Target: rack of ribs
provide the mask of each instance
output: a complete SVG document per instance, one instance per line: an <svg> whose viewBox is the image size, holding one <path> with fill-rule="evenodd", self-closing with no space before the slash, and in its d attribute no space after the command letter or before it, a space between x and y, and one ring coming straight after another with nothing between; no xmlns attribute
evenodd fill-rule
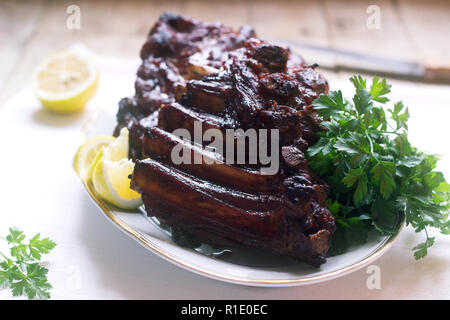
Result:
<svg viewBox="0 0 450 320"><path fill-rule="evenodd" d="M130 133L130 156L136 163L131 180L131 187L141 193L147 215L155 217L171 229L174 241L182 245L197 246L202 243L220 246L236 246L254 248L291 257L315 266L324 263L335 226L334 220L327 208L328 186L308 168L305 153L308 147L318 139L318 132L324 130L310 103L321 94L328 91L328 83L315 69L316 65L310 65L290 50L259 40L251 27L243 26L237 31L218 23L204 23L165 12L152 28L141 52L142 63L138 70L134 96L122 99L119 104L115 134L126 126ZM179 128L195 136L196 123L203 129L213 129L225 138L228 129L278 129L279 141L276 147L270 146L270 153L277 156L279 167L274 174L263 174L260 169L265 165L260 161L250 163L247 155L243 163L220 154L209 151L203 141L188 141L175 133ZM175 163L171 154L176 145L183 147L183 152L198 160L191 163ZM245 140L244 150L253 150L249 140ZM231 149L228 143L223 149Z"/></svg>

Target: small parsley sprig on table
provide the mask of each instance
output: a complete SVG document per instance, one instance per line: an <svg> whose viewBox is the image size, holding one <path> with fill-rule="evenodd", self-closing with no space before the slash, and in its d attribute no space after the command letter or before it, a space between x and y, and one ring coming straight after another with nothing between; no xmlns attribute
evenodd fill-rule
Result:
<svg viewBox="0 0 450 320"><path fill-rule="evenodd" d="M442 173L435 171L437 157L420 151L411 145L407 138L409 111L401 101L394 103L392 107L384 109L389 100L386 96L392 87L383 79L374 78L369 88L365 79L360 76L354 76L350 79L356 90L352 101L345 100L340 90L324 94L313 102L313 107L324 120L322 124L327 130L320 134L319 140L308 149L308 162L311 168L329 184L331 192L328 207L334 216L337 225L329 255L344 253L350 246L367 242L369 233L373 231L386 235L395 234L403 220L417 232L425 232L425 241L412 248L416 259L420 259L427 255L428 248L434 244L434 238L427 233L430 227L439 229L443 234L450 234L449 210L450 206L450 185L446 182Z"/></svg>
<svg viewBox="0 0 450 320"><path fill-rule="evenodd" d="M48 299L50 295L49 291L52 287L47 278L48 269L42 266L38 263L42 255L50 252L57 244L48 238L41 239L40 234L35 235L28 243L24 243L25 237L23 232L14 228L10 228L9 232L5 239L10 248L10 257L0 252L0 288L10 288L13 296L20 296L25 294L30 299Z"/></svg>

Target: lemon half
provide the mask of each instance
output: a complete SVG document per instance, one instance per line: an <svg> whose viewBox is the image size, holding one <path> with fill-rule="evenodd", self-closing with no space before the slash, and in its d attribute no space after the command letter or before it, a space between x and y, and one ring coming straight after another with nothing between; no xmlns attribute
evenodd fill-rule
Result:
<svg viewBox="0 0 450 320"><path fill-rule="evenodd" d="M65 51L53 55L49 57L38 66L32 77L32 86L35 94L45 108L53 111L65 113L80 111L93 96L97 90L99 77L97 68L92 60L86 56L77 52Z"/></svg>

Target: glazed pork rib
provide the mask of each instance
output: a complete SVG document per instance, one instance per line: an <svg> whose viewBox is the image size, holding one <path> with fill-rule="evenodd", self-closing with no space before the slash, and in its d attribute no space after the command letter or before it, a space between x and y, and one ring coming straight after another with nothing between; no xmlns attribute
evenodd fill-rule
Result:
<svg viewBox="0 0 450 320"><path fill-rule="evenodd" d="M141 51L142 64L138 70L134 96L122 99L119 104L117 134L123 126L130 130L130 155L136 162L131 182L132 188L140 192L148 215L156 217L172 230L173 240L183 245L197 246L203 243L254 248L288 256L318 266L324 262L335 227L334 219L327 209L328 186L310 171L304 154L308 147L317 140L317 133L322 130L319 119L310 104L319 95L328 91L327 81L301 58L288 50L265 42L257 38L252 28L245 26L237 31L217 23L204 23L165 12L153 27ZM274 174L263 174L260 169L268 164L259 161L250 163L248 154L244 163L236 163L235 154L231 160L225 150L236 147L236 141L223 146L223 153L215 153L205 148L205 142L182 139L175 133L179 129L184 129L195 137L195 127L200 124L202 130L213 129L225 138L229 129L277 129L279 134L279 144L269 144L269 153L279 161L279 167ZM200 161L188 163L174 162L171 154L177 145L183 146L183 152ZM246 152L252 148L250 140L244 140Z"/></svg>
<svg viewBox="0 0 450 320"><path fill-rule="evenodd" d="M281 178L277 175L262 175L259 170L254 170L246 168L241 168L225 163L224 158L219 158L217 154L205 151L204 149L171 134L157 127L152 127L147 130L144 136L142 147L142 152L144 156L154 159L163 164L173 167L193 176L200 178L206 181L213 181L217 184L239 191L258 194L279 191L275 189L280 187ZM186 163L174 164L171 158L172 149L181 144L190 157L193 161ZM193 160L197 158L199 160L197 164Z"/></svg>

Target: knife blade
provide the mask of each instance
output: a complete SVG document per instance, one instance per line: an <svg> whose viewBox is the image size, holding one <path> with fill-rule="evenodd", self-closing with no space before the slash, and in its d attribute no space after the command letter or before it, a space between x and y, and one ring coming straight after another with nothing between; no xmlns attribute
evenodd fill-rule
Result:
<svg viewBox="0 0 450 320"><path fill-rule="evenodd" d="M342 50L331 48L318 46L290 40L278 40L280 39L271 41L281 46L287 46L293 51L304 57L310 57L311 61L316 63L322 68L335 71L343 71L358 72L386 77L398 78L415 81L450 83L450 65L430 64L426 65L415 61L408 61L377 56Z"/></svg>

